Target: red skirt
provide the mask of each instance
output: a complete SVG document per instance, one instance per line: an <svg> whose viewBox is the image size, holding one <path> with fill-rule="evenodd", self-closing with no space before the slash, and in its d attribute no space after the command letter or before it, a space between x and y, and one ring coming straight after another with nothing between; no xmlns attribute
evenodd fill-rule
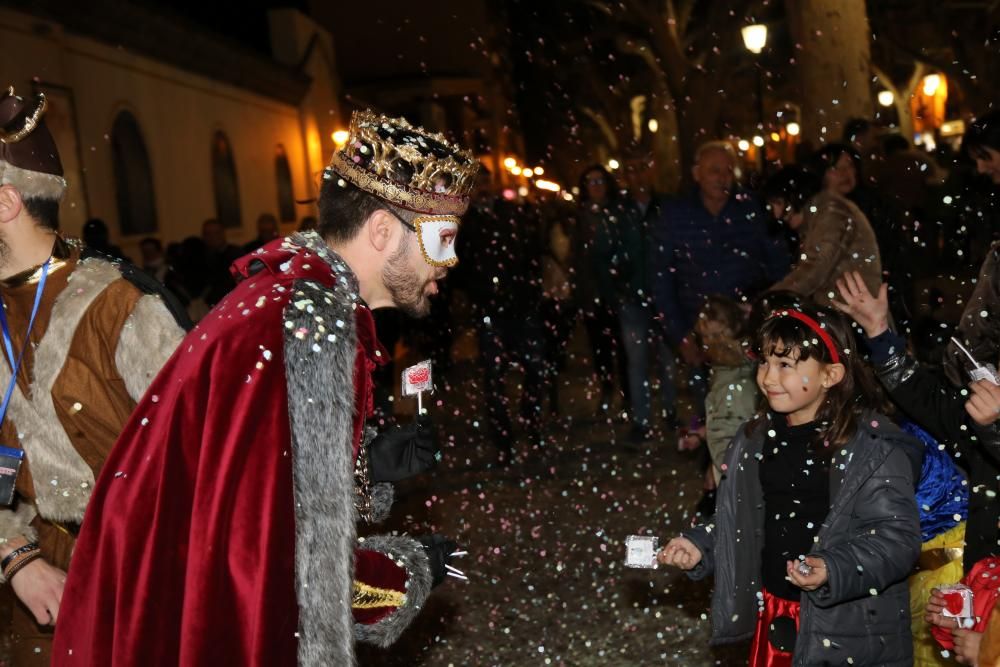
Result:
<svg viewBox="0 0 1000 667"><path fill-rule="evenodd" d="M767 590L762 590L763 597L761 610L759 614L749 656L749 667L792 667L792 653L799 626L800 603L773 596Z"/></svg>

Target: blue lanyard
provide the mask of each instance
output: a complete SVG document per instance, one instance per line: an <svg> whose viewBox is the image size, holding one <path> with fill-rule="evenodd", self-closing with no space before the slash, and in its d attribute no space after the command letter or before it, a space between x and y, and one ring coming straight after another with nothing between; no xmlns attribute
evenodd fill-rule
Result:
<svg viewBox="0 0 1000 667"><path fill-rule="evenodd" d="M36 316L40 307L41 300L48 275L51 258L42 265L40 279L36 291L33 308L30 316L27 330L20 354L15 358L7 319L4 305L0 301L0 326L2 330L4 347L11 367L11 377L0 410L0 423L2 423L8 409L12 394L16 385L19 370L25 351L30 344L30 336Z"/></svg>

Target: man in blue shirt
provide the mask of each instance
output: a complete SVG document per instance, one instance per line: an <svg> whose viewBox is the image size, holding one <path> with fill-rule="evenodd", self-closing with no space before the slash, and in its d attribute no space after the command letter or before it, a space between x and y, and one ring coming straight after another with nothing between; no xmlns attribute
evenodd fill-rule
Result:
<svg viewBox="0 0 1000 667"><path fill-rule="evenodd" d="M687 338L708 294L718 294L732 298L753 297L788 273L790 260L784 241L768 237L765 214L752 195L738 191L735 186L735 157L730 146L723 142L710 142L698 148L692 172L697 186L693 195L665 203L660 215L651 225L650 268L654 305L668 341L680 348L686 362L696 368L702 365L700 352ZM695 371L695 388L703 384L704 373ZM700 415L704 405L695 405Z"/></svg>

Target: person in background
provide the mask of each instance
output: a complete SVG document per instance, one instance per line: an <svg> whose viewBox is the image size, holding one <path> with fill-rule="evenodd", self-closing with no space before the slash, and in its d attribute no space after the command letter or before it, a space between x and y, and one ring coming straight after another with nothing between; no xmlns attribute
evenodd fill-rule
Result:
<svg viewBox="0 0 1000 667"><path fill-rule="evenodd" d="M651 283L649 261L649 224L659 217L663 199L653 191L652 164L641 158L628 161L625 170L629 202L635 214L624 216L621 225L621 257L619 311L621 334L627 365L632 425L629 436L631 441L636 443L648 440L654 436L654 424L652 411L653 395L650 377L652 369L659 380L661 409L668 428L675 428L677 424L676 399L676 365L672 349L668 345L660 327L654 323L654 310L651 301Z"/></svg>
<svg viewBox="0 0 1000 667"><path fill-rule="evenodd" d="M574 300L574 285L572 271L572 236L574 232L571 212L558 200L544 201L539 211L543 221L543 241L547 240L542 258L542 292L541 313L544 326L546 378L550 414L558 415L560 411L559 400L560 374L565 370L568 346L577 320L577 312Z"/></svg>
<svg viewBox="0 0 1000 667"><path fill-rule="evenodd" d="M809 156L804 167L819 178L824 192L850 200L861 211L875 235L881 263L881 270L888 271L894 319L903 326L908 326L913 300L910 288L910 279L913 273L912 259L901 248L914 246L913 238L891 213L881 194L881 189L873 188L863 175L862 159L849 145L832 143L824 146Z"/></svg>
<svg viewBox="0 0 1000 667"><path fill-rule="evenodd" d="M990 556L976 562L960 583L971 589L973 596L973 617L962 626L957 618L942 615L950 603L940 589L932 590L925 607L925 620L931 627L931 632L940 647L944 650L940 653L953 655L958 662L976 667L992 667L996 664L995 660L979 660L984 638L1000 594L1000 557Z"/></svg>
<svg viewBox="0 0 1000 667"><path fill-rule="evenodd" d="M964 367L965 381L961 386L951 385L940 370L919 364L907 351L905 340L890 328L887 288L883 283L873 293L857 273L844 274L837 286L839 298L833 305L852 318L862 328L876 374L896 406L911 420L949 449L957 464L967 474L970 493L963 560L966 573L978 561L997 552L1000 541L1000 501L994 491L1000 472L997 456L1000 451L1000 431L996 422L1000 417L1000 388L985 379L972 381Z"/></svg>
<svg viewBox="0 0 1000 667"><path fill-rule="evenodd" d="M82 234L82 238L85 244L94 251L99 252L114 260L123 261L131 261L124 253L120 247L111 243L109 230L105 222L99 218L91 218L84 223Z"/></svg>
<svg viewBox="0 0 1000 667"><path fill-rule="evenodd" d="M483 393L490 440L496 448L499 463L509 465L517 454L515 422L533 449L540 444L542 433L542 397L545 367L543 321L540 314L542 299L542 243L539 237L534 211L526 206L494 197L488 172L480 171L470 210L465 217L458 240L459 251L465 260L459 264L454 282L465 290L469 296L478 337L479 359L483 382ZM507 379L516 363L525 373L520 394L512 401L507 392Z"/></svg>
<svg viewBox="0 0 1000 667"><path fill-rule="evenodd" d="M622 228L635 213L622 198L620 190L612 175L602 166L594 164L583 171L580 181L580 200L578 209L575 244L573 249L576 301L582 314L590 345L595 379L600 389L598 408L604 412L614 409L614 391L616 374L624 394L628 394L626 361L621 340L619 319L622 260Z"/></svg>
<svg viewBox="0 0 1000 667"><path fill-rule="evenodd" d="M202 238L205 250L205 256L201 261L205 266L206 280L207 286L202 296L207 307L211 308L223 298L236 284L230 272L231 265L243 254L238 247L228 242L225 227L217 219L209 219L202 224ZM194 246L189 243L186 251L194 251ZM198 261L197 258L192 257L191 262Z"/></svg>
<svg viewBox="0 0 1000 667"><path fill-rule="evenodd" d="M865 184L876 187L880 181L883 153L880 141L881 134L880 128L867 119L861 118L851 118L845 123L842 140L844 145L848 146L859 157Z"/></svg>
<svg viewBox="0 0 1000 667"><path fill-rule="evenodd" d="M689 334L708 294L719 294L736 300L751 299L787 274L790 260L784 240L768 236L764 212L755 199L737 188L734 171L736 163L732 147L727 143L715 141L704 144L696 151L692 174L697 187L690 195L664 203L657 219L650 222L650 267L655 316L669 344L678 348L690 370L692 398L696 412L703 410L707 376L703 355Z"/></svg>
<svg viewBox="0 0 1000 667"><path fill-rule="evenodd" d="M169 268L164 251L162 243L157 239L153 237L146 237L140 241L140 249L142 260L142 270L161 283L165 283L166 278Z"/></svg>
<svg viewBox="0 0 1000 667"><path fill-rule="evenodd" d="M819 180L810 172L799 167L789 166L784 168L769 180L765 190L765 196L775 218L782 221L800 236L800 255L792 271L772 287L773 290L791 291L825 306L830 305L836 292L836 282L847 271L859 271L869 288L877 288L882 278L882 267L878 244L874 233L864 214L856 205L832 189L821 190Z"/></svg>
<svg viewBox="0 0 1000 667"><path fill-rule="evenodd" d="M914 423L906 419L896 419L902 429L919 439L923 444L924 458L920 481L916 493L923 542L916 569L909 579L911 624L914 641L914 667L944 667L951 662L942 656L926 618L926 602L935 587L958 583L963 575L961 554L964 544L969 492L967 479L946 450L929 434Z"/></svg>
<svg viewBox="0 0 1000 667"><path fill-rule="evenodd" d="M267 213L262 213L258 218L256 224L257 236L242 247L242 254L247 254L258 249L279 236L279 225L277 219L273 214Z"/></svg>
<svg viewBox="0 0 1000 667"><path fill-rule="evenodd" d="M709 457L704 483L704 496L697 510L707 518L714 513L715 488L721 479L726 450L742 424L752 417L757 409L760 396L755 382L756 364L745 354L745 342L747 331L747 315L734 300L716 295L709 295L693 329L711 367L705 403L705 424L701 435L706 443Z"/></svg>

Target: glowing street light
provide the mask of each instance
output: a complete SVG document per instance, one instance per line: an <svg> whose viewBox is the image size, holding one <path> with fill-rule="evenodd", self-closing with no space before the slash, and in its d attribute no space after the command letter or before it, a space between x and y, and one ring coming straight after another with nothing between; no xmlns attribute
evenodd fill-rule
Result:
<svg viewBox="0 0 1000 667"><path fill-rule="evenodd" d="M337 130L332 133L331 137L337 147L340 148L344 146L347 142L349 138L349 132L346 130Z"/></svg>
<svg viewBox="0 0 1000 667"><path fill-rule="evenodd" d="M789 122L786 126L786 131L789 136L798 136L801 130L800 126L797 122Z"/></svg>
<svg viewBox="0 0 1000 667"><path fill-rule="evenodd" d="M526 178L530 178L534 175L534 171L530 168L525 168L521 170L521 174Z"/></svg>
<svg viewBox="0 0 1000 667"><path fill-rule="evenodd" d="M558 192L561 188L557 183L550 181L542 179L535 180L535 186L541 189L553 192Z"/></svg>
<svg viewBox="0 0 1000 667"><path fill-rule="evenodd" d="M776 132L772 132L770 135L771 140L775 142L779 142L781 139L780 135Z"/></svg>
<svg viewBox="0 0 1000 667"><path fill-rule="evenodd" d="M540 176L544 174L545 173L543 167L539 166L538 166L534 168L534 174Z"/></svg>
<svg viewBox="0 0 1000 667"><path fill-rule="evenodd" d="M648 130L652 133L656 133L658 130L658 121L654 118L649 119L647 124Z"/></svg>
<svg viewBox="0 0 1000 667"><path fill-rule="evenodd" d="M747 152L750 148L750 142L744 139L740 139L737 145L740 151Z"/></svg>
<svg viewBox="0 0 1000 667"><path fill-rule="evenodd" d="M768 30L766 24L753 24L745 26L741 29L741 33L745 47L751 52L755 54L761 53L766 44L768 34Z"/></svg>
<svg viewBox="0 0 1000 667"><path fill-rule="evenodd" d="M620 163L615 159L613 158L608 161L607 165L610 170L616 170L620 167Z"/></svg>
<svg viewBox="0 0 1000 667"><path fill-rule="evenodd" d="M941 83L941 77L937 74L930 74L923 79L923 93L927 96L934 96Z"/></svg>
<svg viewBox="0 0 1000 667"><path fill-rule="evenodd" d="M514 166L510 168L510 172L514 175L519 177L522 173L522 168L515 164Z"/></svg>
<svg viewBox="0 0 1000 667"><path fill-rule="evenodd" d="M894 95L892 91L887 90L883 90L878 93L877 98L880 105L884 107L889 107L893 105L894 101Z"/></svg>
<svg viewBox="0 0 1000 667"><path fill-rule="evenodd" d="M517 160L513 157L506 157L503 162L504 166L509 170L513 169L517 164Z"/></svg>
<svg viewBox="0 0 1000 667"><path fill-rule="evenodd" d="M755 135L752 140L753 144L757 147L761 147L764 146L765 142L764 138L759 135Z"/></svg>

